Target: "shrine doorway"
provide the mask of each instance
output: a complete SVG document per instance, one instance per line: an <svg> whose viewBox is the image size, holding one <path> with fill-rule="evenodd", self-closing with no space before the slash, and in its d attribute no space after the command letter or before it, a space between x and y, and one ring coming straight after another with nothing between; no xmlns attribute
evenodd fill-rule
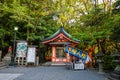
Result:
<svg viewBox="0 0 120 80"><path fill-rule="evenodd" d="M60 60L60 61L64 61L62 60L66 58L66 53L64 52L64 48L66 47L56 47L56 58Z"/></svg>

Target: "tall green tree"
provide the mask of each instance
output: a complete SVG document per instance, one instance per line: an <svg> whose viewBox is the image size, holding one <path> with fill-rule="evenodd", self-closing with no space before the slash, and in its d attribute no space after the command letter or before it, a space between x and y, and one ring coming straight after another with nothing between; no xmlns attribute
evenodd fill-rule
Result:
<svg viewBox="0 0 120 80"><path fill-rule="evenodd" d="M5 1L0 1L0 20L1 34L5 34L4 35L0 35L1 40L3 40L2 45L4 43L8 44L5 46L7 46L13 42L14 27L18 25L19 29L17 33L17 39L20 39L29 41L30 44L38 44L39 42L40 41L56 32L59 27L60 26L64 26L64 27L70 34L84 42L84 41L89 40L91 45L100 40L102 40L103 41L107 39L110 33L112 27L110 27L111 25L109 24L114 22L110 21L110 20L114 19L112 17L112 15L110 19L107 19L111 16L108 16L108 12L106 11L110 11L105 7L108 7L108 3L107 2L103 2L103 4L99 4L98 1L99 0L93 0L96 2L92 2L91 0L3 0ZM109 20L110 22L110 23L108 22ZM74 30L74 34L73 32ZM6 37L7 35L7 39Z"/></svg>
<svg viewBox="0 0 120 80"><path fill-rule="evenodd" d="M119 45L120 41L120 38L119 40L120 34L119 36L120 32L120 22L119 24L120 20L120 0L118 0L114 3L112 13L114 17L113 20L114 26L113 24L114 27L112 31L112 33L110 37L113 42L114 40L115 46L115 47L120 53L120 43Z"/></svg>

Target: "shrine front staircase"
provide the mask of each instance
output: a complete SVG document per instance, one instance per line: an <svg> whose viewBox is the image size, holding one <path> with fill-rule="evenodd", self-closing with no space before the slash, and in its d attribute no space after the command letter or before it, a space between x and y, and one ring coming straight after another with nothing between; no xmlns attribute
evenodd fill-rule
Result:
<svg viewBox="0 0 120 80"><path fill-rule="evenodd" d="M7 53L4 57L0 62L0 69L7 68L10 63L11 59L11 57L10 53Z"/></svg>
<svg viewBox="0 0 120 80"><path fill-rule="evenodd" d="M116 67L114 71L107 73L106 76L108 80L120 80L120 65Z"/></svg>
<svg viewBox="0 0 120 80"><path fill-rule="evenodd" d="M8 65L4 62L0 62L0 69L3 69L8 67Z"/></svg>

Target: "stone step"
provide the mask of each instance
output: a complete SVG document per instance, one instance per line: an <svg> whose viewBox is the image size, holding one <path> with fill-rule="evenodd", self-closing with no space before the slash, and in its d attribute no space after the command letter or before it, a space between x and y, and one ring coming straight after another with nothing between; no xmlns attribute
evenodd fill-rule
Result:
<svg viewBox="0 0 120 80"><path fill-rule="evenodd" d="M2 62L8 65L9 63L10 65L11 57L10 53L7 53L2 60Z"/></svg>
<svg viewBox="0 0 120 80"><path fill-rule="evenodd" d="M63 62L52 62L51 65L54 66L64 66L67 65Z"/></svg>
<svg viewBox="0 0 120 80"><path fill-rule="evenodd" d="M110 80L120 80L120 65L118 64L114 70L115 71L113 71L109 73L108 72L107 78Z"/></svg>
<svg viewBox="0 0 120 80"><path fill-rule="evenodd" d="M64 62L46 62L42 65L45 66L66 66L66 63Z"/></svg>
<svg viewBox="0 0 120 80"><path fill-rule="evenodd" d="M113 71L113 73L120 75L120 71Z"/></svg>
<svg viewBox="0 0 120 80"><path fill-rule="evenodd" d="M114 78L110 76L109 77L108 75L107 80L120 80L115 78Z"/></svg>
<svg viewBox="0 0 120 80"><path fill-rule="evenodd" d="M0 69L7 68L9 66L3 62L0 62Z"/></svg>
<svg viewBox="0 0 120 80"><path fill-rule="evenodd" d="M111 74L110 72L110 76L116 79L120 79L120 75L115 73L116 72L112 72Z"/></svg>

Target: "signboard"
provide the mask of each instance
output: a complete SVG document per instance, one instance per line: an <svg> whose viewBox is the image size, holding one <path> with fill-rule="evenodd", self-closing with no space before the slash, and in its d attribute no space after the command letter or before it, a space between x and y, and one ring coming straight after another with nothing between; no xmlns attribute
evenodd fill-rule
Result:
<svg viewBox="0 0 120 80"><path fill-rule="evenodd" d="M79 63L75 63L74 65L74 69L84 69L84 64Z"/></svg>
<svg viewBox="0 0 120 80"><path fill-rule="evenodd" d="M69 53L69 54L74 56L80 59L84 62L89 62L89 60L90 60L87 52L82 51L78 49L67 45L65 51L65 52Z"/></svg>
<svg viewBox="0 0 120 80"><path fill-rule="evenodd" d="M85 60L86 59L88 54L86 53L88 52L84 52L80 50L70 46L66 46L66 47L65 51L72 55L82 59L83 60Z"/></svg>
<svg viewBox="0 0 120 80"><path fill-rule="evenodd" d="M30 63L35 63L36 50L36 48L34 47L28 47L27 58L27 62Z"/></svg>
<svg viewBox="0 0 120 80"><path fill-rule="evenodd" d="M21 42L23 41L17 43L17 44L16 57L26 57L27 49L27 42Z"/></svg>

